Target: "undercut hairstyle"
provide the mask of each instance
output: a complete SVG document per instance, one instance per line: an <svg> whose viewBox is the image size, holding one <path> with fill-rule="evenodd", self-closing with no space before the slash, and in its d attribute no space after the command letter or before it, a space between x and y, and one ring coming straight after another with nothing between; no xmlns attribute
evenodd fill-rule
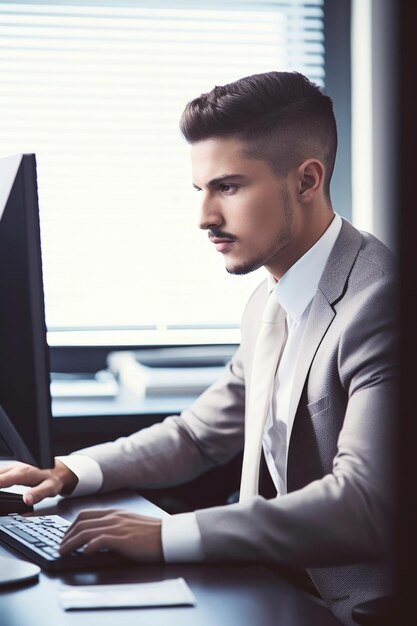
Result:
<svg viewBox="0 0 417 626"><path fill-rule="evenodd" d="M332 101L320 88L299 72L269 72L245 77L227 85L214 87L211 91L189 102L186 106L180 120L180 129L186 140L192 144L205 139L221 137L236 137L245 144L244 154L248 157L267 161L278 176L286 176L290 170L312 157L321 161L325 169L323 187L326 196L330 199L330 182L334 167L337 145L337 132Z"/></svg>

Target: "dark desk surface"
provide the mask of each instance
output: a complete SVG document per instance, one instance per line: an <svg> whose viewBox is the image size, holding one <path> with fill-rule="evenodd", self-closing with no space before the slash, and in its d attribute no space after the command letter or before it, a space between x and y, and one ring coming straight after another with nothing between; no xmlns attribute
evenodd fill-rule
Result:
<svg viewBox="0 0 417 626"><path fill-rule="evenodd" d="M41 573L38 582L12 587L0 587L0 626L90 626L95 623L100 626L205 626L341 626L339 622L325 609L319 606L304 593L294 588L271 571L260 565L233 564L209 565L141 565L136 563L120 569L107 569L57 574ZM195 596L197 603L196 607L79 611L64 611L59 604L57 591L61 583L82 585L106 583L149 582L183 576ZM125 491L104 496L72 499L56 501L50 499L36 507L36 513L57 513L71 520L77 512L84 508L121 507L154 516L165 515L162 511L140 496ZM14 553L0 545L0 554L6 556Z"/></svg>

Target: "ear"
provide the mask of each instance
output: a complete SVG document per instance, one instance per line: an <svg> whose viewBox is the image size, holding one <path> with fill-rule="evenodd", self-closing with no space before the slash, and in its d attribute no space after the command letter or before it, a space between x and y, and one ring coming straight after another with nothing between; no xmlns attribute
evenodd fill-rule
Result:
<svg viewBox="0 0 417 626"><path fill-rule="evenodd" d="M308 203L312 201L316 196L318 192L322 189L324 176L324 168L322 163L315 159L310 159L303 162L299 167L297 171L298 177L298 192L300 201Z"/></svg>

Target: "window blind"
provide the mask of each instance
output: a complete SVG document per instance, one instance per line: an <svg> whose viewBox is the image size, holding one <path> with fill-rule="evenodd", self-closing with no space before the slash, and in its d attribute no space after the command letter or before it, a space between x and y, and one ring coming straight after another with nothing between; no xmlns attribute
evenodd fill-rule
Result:
<svg viewBox="0 0 417 626"><path fill-rule="evenodd" d="M48 337L51 345L218 343L238 341L238 329L245 302L263 276L263 269L247 276L231 276L224 270L224 261L209 242L206 234L198 229L198 198L192 186L188 147L178 131L178 121L186 102L213 87L256 72L297 69L319 84L324 84L323 0L261 1L257 0L120 2L101 1L0 2L0 153L36 152L37 160Z"/></svg>

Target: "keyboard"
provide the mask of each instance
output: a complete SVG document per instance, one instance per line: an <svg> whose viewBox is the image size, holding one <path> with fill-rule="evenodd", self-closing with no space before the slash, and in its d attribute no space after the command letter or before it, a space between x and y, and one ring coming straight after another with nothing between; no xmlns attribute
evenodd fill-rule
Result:
<svg viewBox="0 0 417 626"><path fill-rule="evenodd" d="M62 538L71 523L58 515L24 516L17 514L10 514L0 517L0 541L18 551L27 558L46 570L58 571L72 569L84 569L120 565L126 565L131 562L114 552L105 549L92 554L85 554L81 548L67 555L62 555L57 551Z"/></svg>

